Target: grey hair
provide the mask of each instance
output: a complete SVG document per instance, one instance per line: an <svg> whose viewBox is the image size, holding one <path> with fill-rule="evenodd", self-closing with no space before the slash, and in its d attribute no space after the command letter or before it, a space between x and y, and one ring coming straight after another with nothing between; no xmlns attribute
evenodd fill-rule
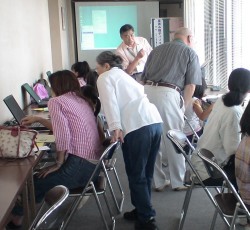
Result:
<svg viewBox="0 0 250 230"><path fill-rule="evenodd" d="M175 31L174 37L185 36L193 35L192 31L188 28L184 27L179 28L176 32Z"/></svg>
<svg viewBox="0 0 250 230"><path fill-rule="evenodd" d="M109 67L117 67L121 69L122 69L122 58L119 56L115 54L110 51L105 51L101 53L97 56L96 60L98 64L103 65L106 63L107 63L111 66Z"/></svg>

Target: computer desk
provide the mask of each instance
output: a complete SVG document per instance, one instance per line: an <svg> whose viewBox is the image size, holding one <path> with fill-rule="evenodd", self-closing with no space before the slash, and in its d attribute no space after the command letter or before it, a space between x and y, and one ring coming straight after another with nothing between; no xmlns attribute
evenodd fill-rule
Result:
<svg viewBox="0 0 250 230"><path fill-rule="evenodd" d="M13 160L7 159L0 159L0 229L4 229L8 221L9 216L17 200L19 195L22 194L22 198L24 210L24 229L27 229L34 218L36 213L35 206L35 199L33 177L33 170L40 160L43 154L42 151L38 151L35 156L30 156L26 158L22 159L17 159Z"/></svg>
<svg viewBox="0 0 250 230"><path fill-rule="evenodd" d="M28 229L35 217L36 213L35 195L34 191L33 172L34 169L40 161L45 151L38 151L34 156L30 156L26 158L22 159L4 159L0 158L0 229L4 229L9 220L9 217L14 206L20 194L22 194L22 199L24 211L24 220L23 225L24 229ZM26 110L28 114L39 115L37 116L47 117L49 116L49 112L33 111L34 106L29 106Z"/></svg>

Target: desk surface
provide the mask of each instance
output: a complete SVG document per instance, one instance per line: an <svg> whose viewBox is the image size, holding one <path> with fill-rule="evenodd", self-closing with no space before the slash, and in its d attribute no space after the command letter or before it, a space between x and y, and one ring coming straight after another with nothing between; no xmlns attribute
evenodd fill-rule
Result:
<svg viewBox="0 0 250 230"><path fill-rule="evenodd" d="M0 229L4 229L5 225L7 224L8 218L15 203L17 198L18 194L20 194L28 178L31 174L33 168L41 158L42 154L41 153L37 156L31 156L27 158L23 159L9 160L4 159L0 159Z"/></svg>

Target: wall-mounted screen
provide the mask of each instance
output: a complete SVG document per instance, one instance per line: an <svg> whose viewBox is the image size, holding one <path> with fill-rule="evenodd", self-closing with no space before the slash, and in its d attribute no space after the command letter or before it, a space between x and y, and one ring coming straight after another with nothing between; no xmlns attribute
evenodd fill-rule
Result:
<svg viewBox="0 0 250 230"><path fill-rule="evenodd" d="M80 38L81 36L80 42L81 50L106 49L114 49L120 44L121 40L119 36L117 36L117 31L119 31L121 24L125 22L134 26L137 32L137 5L128 5L126 6L79 6Z"/></svg>
<svg viewBox="0 0 250 230"><path fill-rule="evenodd" d="M135 35L145 37L151 44L150 27L151 18L159 17L159 2L155 1L148 1L142 2L75 2L76 28L78 58L79 62L84 60L88 62L93 69L95 66L95 60L97 55L104 50L115 50L122 41L119 32L121 26L125 24L132 24L135 30Z"/></svg>

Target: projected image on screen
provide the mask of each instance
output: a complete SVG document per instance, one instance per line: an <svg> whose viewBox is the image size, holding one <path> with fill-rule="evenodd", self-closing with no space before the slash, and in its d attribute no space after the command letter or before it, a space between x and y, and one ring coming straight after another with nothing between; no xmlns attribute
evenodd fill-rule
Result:
<svg viewBox="0 0 250 230"><path fill-rule="evenodd" d="M116 49L119 44L121 43L121 39L119 34L119 30L121 26L125 24L132 24L136 32L137 30L137 5L128 5L126 6L80 6L79 9L80 33L81 50L107 49Z"/></svg>

